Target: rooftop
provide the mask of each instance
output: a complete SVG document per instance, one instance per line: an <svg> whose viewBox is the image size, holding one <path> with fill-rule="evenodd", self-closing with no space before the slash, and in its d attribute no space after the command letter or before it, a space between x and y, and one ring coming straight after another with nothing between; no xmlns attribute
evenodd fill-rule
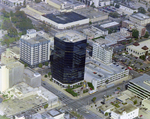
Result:
<svg viewBox="0 0 150 119"><path fill-rule="evenodd" d="M93 26L103 31L108 31L108 30L98 25L95 25L97 26Z"/></svg>
<svg viewBox="0 0 150 119"><path fill-rule="evenodd" d="M55 37L56 37L66 42L77 42L83 40L87 39L85 38L87 37L79 32L71 30L65 30L67 31L63 31L61 32L56 34Z"/></svg>
<svg viewBox="0 0 150 119"><path fill-rule="evenodd" d="M146 19L150 19L150 17L144 14L140 13L137 13L130 16L133 17L139 20L141 20L141 21Z"/></svg>
<svg viewBox="0 0 150 119"><path fill-rule="evenodd" d="M11 51L17 54L20 54L20 48L16 46L15 46L11 48L10 47L10 51Z"/></svg>
<svg viewBox="0 0 150 119"><path fill-rule="evenodd" d="M113 109L112 111L118 114L122 115L123 113L124 112L129 113L135 110L136 108L137 110L137 107L131 104L129 104L122 106L123 107Z"/></svg>
<svg viewBox="0 0 150 119"><path fill-rule="evenodd" d="M115 22L111 22L104 24L100 25L101 27L106 28L114 26L119 25L119 23L114 21Z"/></svg>
<svg viewBox="0 0 150 119"><path fill-rule="evenodd" d="M108 51L113 51L113 48L108 46L105 44L103 44L95 43L95 45L99 46Z"/></svg>
<svg viewBox="0 0 150 119"><path fill-rule="evenodd" d="M126 39L126 35L120 32L115 32L117 33L108 34L105 38L105 39L110 41L112 43L110 44L115 44L119 41L127 40Z"/></svg>
<svg viewBox="0 0 150 119"><path fill-rule="evenodd" d="M30 78L41 76L41 74L40 74L37 72L36 72L29 68L25 68L24 71L24 75L25 75Z"/></svg>
<svg viewBox="0 0 150 119"><path fill-rule="evenodd" d="M20 66L24 67L25 66L21 63L17 61L15 62L11 62L7 64L6 65L8 69L10 69Z"/></svg>
<svg viewBox="0 0 150 119"><path fill-rule="evenodd" d="M59 24L65 24L78 21L85 19L89 19L88 18L81 15L77 13L73 12L64 12L60 13L52 14L53 13L44 15L43 16Z"/></svg>
<svg viewBox="0 0 150 119"><path fill-rule="evenodd" d="M106 16L104 15L109 15L105 13L91 7L87 7L85 8L75 10L75 12L84 16L90 19L101 17Z"/></svg>
<svg viewBox="0 0 150 119"><path fill-rule="evenodd" d="M94 36L98 37L103 35L103 31L100 29L96 27L90 27L92 28L87 28L82 30L81 32L82 32L86 35L90 37Z"/></svg>
<svg viewBox="0 0 150 119"><path fill-rule="evenodd" d="M27 30L27 34L26 35L22 35L21 38L22 39L31 44L38 44L38 43L50 41L49 36L45 33L42 31L35 32L37 31L33 29L29 29L31 30Z"/></svg>
<svg viewBox="0 0 150 119"><path fill-rule="evenodd" d="M105 64L99 61L96 61L96 63L93 62L95 62L94 60L90 61L87 60L86 62L85 69L85 78L89 79L89 77L93 77L91 78L99 81L105 79L103 78L107 78L110 77L114 75L122 72L126 70L121 68L124 66L118 65L114 65L113 63L109 65L105 65ZM96 74L92 73L95 72L96 72Z"/></svg>
<svg viewBox="0 0 150 119"><path fill-rule="evenodd" d="M106 111L109 109L115 108L113 107L115 106L108 104L107 105L105 104L103 105L102 105L99 107L98 108L105 112Z"/></svg>
<svg viewBox="0 0 150 119"><path fill-rule="evenodd" d="M3 112L5 112L3 113L7 115L5 116L9 116L21 113L22 112L24 112L28 110L33 108L34 107L38 105L42 105L40 104L44 103L48 101L46 100L41 96L39 96L36 94L34 95L33 95L26 97L22 99L15 99L9 100L0 104L0 111Z"/></svg>
<svg viewBox="0 0 150 119"><path fill-rule="evenodd" d="M150 91L150 84L149 86L150 82L150 76L146 74L143 74L142 76L135 78L130 81L131 82L147 90L148 91Z"/></svg>
<svg viewBox="0 0 150 119"><path fill-rule="evenodd" d="M126 94L124 94L116 98L124 102L126 102L126 100L132 98Z"/></svg>
<svg viewBox="0 0 150 119"><path fill-rule="evenodd" d="M97 39L94 40L96 41L94 42L99 43L99 45L105 44L109 46L112 42L108 40L101 38Z"/></svg>
<svg viewBox="0 0 150 119"><path fill-rule="evenodd" d="M141 52L145 52L145 50L150 49L150 39L143 41L138 43L139 45L135 45L135 43L132 45L127 46L127 48L130 48L136 51ZM137 44L137 43L136 43L136 44Z"/></svg>
<svg viewBox="0 0 150 119"><path fill-rule="evenodd" d="M53 117L57 116L57 115L61 114L61 112L55 109L51 109L53 110L48 111L48 115L49 114Z"/></svg>

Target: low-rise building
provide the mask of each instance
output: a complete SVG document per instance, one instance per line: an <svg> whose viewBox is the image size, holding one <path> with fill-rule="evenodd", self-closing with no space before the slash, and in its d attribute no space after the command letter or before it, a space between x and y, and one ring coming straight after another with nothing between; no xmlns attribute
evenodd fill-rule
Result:
<svg viewBox="0 0 150 119"><path fill-rule="evenodd" d="M114 106L109 104L106 104L102 105L99 107L98 108L99 111L104 114L106 113L110 113L111 111L114 107Z"/></svg>
<svg viewBox="0 0 150 119"><path fill-rule="evenodd" d="M46 2L44 3L47 3L52 6L58 9L59 10L67 10L70 9L68 10L78 9L86 7L86 5L78 1L64 0L43 0L41 0Z"/></svg>
<svg viewBox="0 0 150 119"><path fill-rule="evenodd" d="M130 20L135 23L140 25L145 26L150 23L150 17L144 14L140 13L137 13L132 15L129 17Z"/></svg>
<svg viewBox="0 0 150 119"><path fill-rule="evenodd" d="M117 44L117 43L128 39L126 39L126 36L127 38L126 33L118 32L115 33L109 34L105 37L105 39L111 42L111 45Z"/></svg>
<svg viewBox="0 0 150 119"><path fill-rule="evenodd" d="M128 102L126 101L132 98L126 94L124 94L116 98L118 100L123 103L124 103Z"/></svg>
<svg viewBox="0 0 150 119"><path fill-rule="evenodd" d="M90 19L89 20L89 21L93 22L91 23L96 22L108 19L108 14L104 12L102 12L95 8L89 7L84 8L75 10L75 12L84 16Z"/></svg>
<svg viewBox="0 0 150 119"><path fill-rule="evenodd" d="M14 97L10 97L10 99L6 102L1 103L0 106L0 115L5 115L10 118L14 116L25 112L32 109L37 110L44 108L44 106L48 104L48 107L51 107L58 104L58 97L46 89L41 86L37 88L33 88L25 83L23 82L14 86L6 91L5 91L7 95L11 95ZM7 93L8 92L10 93Z"/></svg>
<svg viewBox="0 0 150 119"><path fill-rule="evenodd" d="M33 88L41 86L41 74L40 74L37 72L36 72L30 68L25 68L24 71L23 78L24 82L25 82L29 85L33 87Z"/></svg>
<svg viewBox="0 0 150 119"><path fill-rule="evenodd" d="M91 28L84 29L80 32L83 32L87 37L87 39L99 38L98 37L106 35L108 32L107 30L107 33L104 31L96 27L92 26Z"/></svg>
<svg viewBox="0 0 150 119"><path fill-rule="evenodd" d="M7 64L13 62L15 62L16 61L13 54L11 53L10 49L7 49L6 51L1 54L1 63L3 64Z"/></svg>
<svg viewBox="0 0 150 119"><path fill-rule="evenodd" d="M93 61L89 61L87 60L85 67L85 72L84 79L88 82L93 82L93 83L95 86L96 87L104 86L109 83L112 83L112 85L114 81L121 79L126 77L127 78L129 74L129 70L128 69L124 69L123 66L111 64L109 65L107 65L101 62L97 61L93 59L91 60ZM97 63L94 63L95 62Z"/></svg>
<svg viewBox="0 0 150 119"><path fill-rule="evenodd" d="M139 108L131 104L126 104L128 105L125 105L119 108L114 108L111 112L111 118L114 119L133 119L137 117L138 117L139 112Z"/></svg>
<svg viewBox="0 0 150 119"><path fill-rule="evenodd" d="M94 6L96 7L100 7L109 6L111 4L111 0L93 0Z"/></svg>
<svg viewBox="0 0 150 119"><path fill-rule="evenodd" d="M138 10L132 7L126 6L125 4L121 4L120 2L120 6L118 11L122 11L125 15L126 14L130 15L136 12L138 12Z"/></svg>
<svg viewBox="0 0 150 119"><path fill-rule="evenodd" d="M119 23L114 21L115 22L111 22L100 25L101 27L106 28L115 28L120 26L120 24Z"/></svg>
<svg viewBox="0 0 150 119"><path fill-rule="evenodd" d="M146 74L143 74L142 76L132 79L128 84L128 90L137 95L139 98L144 99L149 98L150 94L150 76Z"/></svg>
<svg viewBox="0 0 150 119"><path fill-rule="evenodd" d="M132 32L130 31L126 28L120 28L120 33L124 35L126 38L131 37L132 37Z"/></svg>
<svg viewBox="0 0 150 119"><path fill-rule="evenodd" d="M16 46L11 48L10 47L10 52L14 58L19 60L20 58L20 48Z"/></svg>
<svg viewBox="0 0 150 119"><path fill-rule="evenodd" d="M130 54L131 54L136 57L139 57L143 55L147 55L147 53L150 53L150 39L140 42L136 42L131 45L130 45L126 47L126 51Z"/></svg>
<svg viewBox="0 0 150 119"><path fill-rule="evenodd" d="M113 63L112 62L112 60L113 48L106 46L105 44L101 45L98 43L94 43L93 46L93 51L92 55L93 53L92 57L97 60L99 60L104 63L107 64Z"/></svg>
<svg viewBox="0 0 150 119"><path fill-rule="evenodd" d="M148 97L147 99L143 99L142 102L141 106L144 108L147 108L145 109L150 110L150 99Z"/></svg>
<svg viewBox="0 0 150 119"><path fill-rule="evenodd" d="M41 21L43 21L55 27L56 28L60 29L64 29L71 28L72 27L81 25L89 23L89 18L86 17L77 13L73 12L62 12L64 13L60 13L52 14L54 13L42 15L41 17Z"/></svg>
<svg viewBox="0 0 150 119"><path fill-rule="evenodd" d="M124 27L128 29L128 30L132 32L132 29L135 29L139 31L139 37L144 36L146 32L146 28L145 27L132 22L128 20L124 20L122 23L122 27ZM132 35L132 34L131 33L131 35Z"/></svg>
<svg viewBox="0 0 150 119"><path fill-rule="evenodd" d="M24 4L24 0L5 0L5 3L3 0L2 2L10 6L10 7L21 6Z"/></svg>

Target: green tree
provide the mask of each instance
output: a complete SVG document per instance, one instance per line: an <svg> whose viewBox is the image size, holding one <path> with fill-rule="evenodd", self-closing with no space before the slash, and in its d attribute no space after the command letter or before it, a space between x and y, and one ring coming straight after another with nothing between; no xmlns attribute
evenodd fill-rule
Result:
<svg viewBox="0 0 150 119"><path fill-rule="evenodd" d="M44 105L44 109L48 108L48 106L50 105L46 104Z"/></svg>
<svg viewBox="0 0 150 119"><path fill-rule="evenodd" d="M109 80L106 80L105 83L108 84Z"/></svg>
<svg viewBox="0 0 150 119"><path fill-rule="evenodd" d="M50 77L51 73L52 72L48 72L48 76Z"/></svg>
<svg viewBox="0 0 150 119"><path fill-rule="evenodd" d="M4 9L2 9L1 12L2 13L4 17L9 18L10 16L9 12L8 12Z"/></svg>
<svg viewBox="0 0 150 119"><path fill-rule="evenodd" d="M95 103L96 99L96 97L93 97L92 101Z"/></svg>
<svg viewBox="0 0 150 119"><path fill-rule="evenodd" d="M147 11L150 12L150 8L149 7Z"/></svg>
<svg viewBox="0 0 150 119"><path fill-rule="evenodd" d="M24 0L23 5L25 8L26 6L26 0Z"/></svg>
<svg viewBox="0 0 150 119"><path fill-rule="evenodd" d="M149 35L148 31L147 31L144 36L144 38L148 38L149 36Z"/></svg>
<svg viewBox="0 0 150 119"><path fill-rule="evenodd" d="M133 102L135 106L137 104L137 100L135 100Z"/></svg>
<svg viewBox="0 0 150 119"><path fill-rule="evenodd" d="M35 0L36 3L40 3L42 1L40 0Z"/></svg>
<svg viewBox="0 0 150 119"><path fill-rule="evenodd" d="M109 15L110 16L114 18L118 18L119 16L120 15L116 12L110 12Z"/></svg>
<svg viewBox="0 0 150 119"><path fill-rule="evenodd" d="M42 68L43 64L41 63L40 62L39 67Z"/></svg>
<svg viewBox="0 0 150 119"><path fill-rule="evenodd" d="M139 7L138 10L139 13L141 13L145 14L146 12L146 11L143 7Z"/></svg>
<svg viewBox="0 0 150 119"><path fill-rule="evenodd" d="M14 14L11 10L10 12L10 16L13 17L14 15Z"/></svg>
<svg viewBox="0 0 150 119"><path fill-rule="evenodd" d="M89 25L93 24L91 23L93 22L89 21Z"/></svg>
<svg viewBox="0 0 150 119"><path fill-rule="evenodd" d="M118 90L120 90L120 87L117 87Z"/></svg>
<svg viewBox="0 0 150 119"><path fill-rule="evenodd" d="M12 22L11 24L10 20L4 20L2 25L2 29L6 30L11 28L12 26Z"/></svg>
<svg viewBox="0 0 150 119"><path fill-rule="evenodd" d="M45 62L45 64L47 67L49 63L47 62Z"/></svg>
<svg viewBox="0 0 150 119"><path fill-rule="evenodd" d="M115 5L116 8L120 8L120 5L118 4Z"/></svg>
<svg viewBox="0 0 150 119"><path fill-rule="evenodd" d="M47 75L45 75L45 78L47 78Z"/></svg>
<svg viewBox="0 0 150 119"><path fill-rule="evenodd" d="M132 32L132 37L137 38L139 37L139 31L137 29L133 29Z"/></svg>
<svg viewBox="0 0 150 119"><path fill-rule="evenodd" d="M18 34L17 30L13 27L12 27L7 30L8 36L13 37L17 37L18 35Z"/></svg>
<svg viewBox="0 0 150 119"><path fill-rule="evenodd" d="M25 64L23 65L26 67L29 65Z"/></svg>
<svg viewBox="0 0 150 119"><path fill-rule="evenodd" d="M88 82L88 86L93 90L94 90L94 87L92 83Z"/></svg>
<svg viewBox="0 0 150 119"><path fill-rule="evenodd" d="M105 116L108 116L108 112L107 113L106 111Z"/></svg>

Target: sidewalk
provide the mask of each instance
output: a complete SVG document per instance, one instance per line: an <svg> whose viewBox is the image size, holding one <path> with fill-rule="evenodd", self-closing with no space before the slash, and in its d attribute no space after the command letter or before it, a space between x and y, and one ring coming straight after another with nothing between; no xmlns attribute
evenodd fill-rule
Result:
<svg viewBox="0 0 150 119"><path fill-rule="evenodd" d="M48 108L40 110L40 111L37 112L40 113L40 114L52 109L62 106L62 104L59 100L58 104L52 105L52 108L50 105Z"/></svg>
<svg viewBox="0 0 150 119"><path fill-rule="evenodd" d="M89 93L85 93L80 95L81 96L75 97L72 96L72 95L65 91L65 88L63 88L52 81L48 80L52 77L44 78L46 77L42 76L42 80L46 81L48 83L54 87L58 90L60 91L72 99L79 99L86 96L91 95ZM123 82L124 81L126 81L132 78L130 75L128 76L127 76L123 78L116 81L112 82L106 85L111 85L112 84L117 85ZM104 87L98 87L97 90L99 91L107 89L106 86L102 86Z"/></svg>
<svg viewBox="0 0 150 119"><path fill-rule="evenodd" d="M86 109L94 113L104 119L106 118L108 117L106 117L101 113L97 111L96 110L91 108L90 106L86 106Z"/></svg>
<svg viewBox="0 0 150 119"><path fill-rule="evenodd" d="M47 77L49 78L44 78L46 77L42 76L42 80L46 81L48 83L54 87L58 90L60 91L69 97L73 99L80 99L77 97L73 97L72 95L65 91L65 89L60 86L56 84L52 81L48 80L51 78Z"/></svg>

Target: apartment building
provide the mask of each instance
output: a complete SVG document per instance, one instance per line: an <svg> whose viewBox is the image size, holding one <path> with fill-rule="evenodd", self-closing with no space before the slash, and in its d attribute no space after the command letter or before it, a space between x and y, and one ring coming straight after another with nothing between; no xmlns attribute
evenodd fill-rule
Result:
<svg viewBox="0 0 150 119"><path fill-rule="evenodd" d="M27 34L22 36L21 35L20 44L20 60L21 60L30 66L33 67L37 66L39 63L43 63L49 61L50 59L50 39L46 37L45 36L43 32L42 31L40 32L36 32L36 30L32 29L31 30L27 30Z"/></svg>
<svg viewBox="0 0 150 119"><path fill-rule="evenodd" d="M104 44L105 45L101 45L98 43L94 43L93 46L93 56L92 57L97 60L99 60L106 64L108 64L112 63L112 60L113 48L109 47Z"/></svg>

